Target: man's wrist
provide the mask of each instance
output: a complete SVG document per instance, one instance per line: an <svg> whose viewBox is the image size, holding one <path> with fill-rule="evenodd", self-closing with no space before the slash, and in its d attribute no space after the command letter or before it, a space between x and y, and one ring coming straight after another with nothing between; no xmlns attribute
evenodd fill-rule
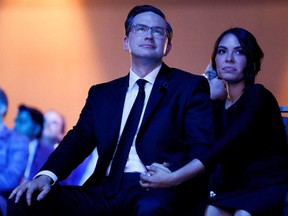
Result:
<svg viewBox="0 0 288 216"><path fill-rule="evenodd" d="M50 184L51 186L55 184L58 179L58 178L53 172L46 170L42 170L44 171L41 171L34 176L33 179L34 179L40 176L44 175L50 178Z"/></svg>

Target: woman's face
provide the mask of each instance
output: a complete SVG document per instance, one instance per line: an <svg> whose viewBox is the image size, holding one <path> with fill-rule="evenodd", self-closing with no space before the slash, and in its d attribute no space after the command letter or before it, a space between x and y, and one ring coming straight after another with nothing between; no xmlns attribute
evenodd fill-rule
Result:
<svg viewBox="0 0 288 216"><path fill-rule="evenodd" d="M243 49L235 35L231 34L227 34L227 35L223 37L218 46L217 53L215 57L216 67L219 76L223 79L229 83L237 83L243 81L244 77L243 69L244 70L245 69L247 61L246 57L244 54Z"/></svg>

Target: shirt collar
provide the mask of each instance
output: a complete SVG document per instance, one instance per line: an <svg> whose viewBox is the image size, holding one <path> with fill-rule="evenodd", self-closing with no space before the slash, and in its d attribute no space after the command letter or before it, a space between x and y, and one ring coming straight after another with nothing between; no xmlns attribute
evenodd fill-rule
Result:
<svg viewBox="0 0 288 216"><path fill-rule="evenodd" d="M129 89L131 89L135 84L138 79L144 79L148 81L151 85L153 85L158 74L161 68L162 64L161 64L144 77L142 78L138 76L135 72L133 72L132 68L130 68L129 85Z"/></svg>

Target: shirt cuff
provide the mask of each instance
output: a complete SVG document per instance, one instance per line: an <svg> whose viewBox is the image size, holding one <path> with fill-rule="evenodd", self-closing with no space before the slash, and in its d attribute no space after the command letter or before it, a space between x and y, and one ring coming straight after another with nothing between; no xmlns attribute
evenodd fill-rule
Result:
<svg viewBox="0 0 288 216"><path fill-rule="evenodd" d="M46 170L42 170L44 171L41 171L34 176L33 179L37 178L38 176L43 175L49 176L52 180L53 182L52 181L51 186L53 186L55 184L58 179L58 178L53 172Z"/></svg>

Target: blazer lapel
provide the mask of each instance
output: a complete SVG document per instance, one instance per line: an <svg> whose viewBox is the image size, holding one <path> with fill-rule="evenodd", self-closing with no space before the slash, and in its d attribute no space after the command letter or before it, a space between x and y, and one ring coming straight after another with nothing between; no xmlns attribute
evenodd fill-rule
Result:
<svg viewBox="0 0 288 216"><path fill-rule="evenodd" d="M116 126L115 132L116 131L119 133L120 126L123 110L125 98L127 90L129 83L129 75L127 76L116 85L113 90L113 94L110 94L114 97L111 100L111 107L113 110L113 112L111 112L111 119L113 119L113 121L111 121L112 125L112 132Z"/></svg>
<svg viewBox="0 0 288 216"><path fill-rule="evenodd" d="M143 118L140 130L138 134L138 137L140 134L142 129L146 127L145 126L153 114L154 110L160 105L162 100L166 94L167 89L169 86L169 78L168 73L169 67L163 63L163 65L157 76L150 95Z"/></svg>
<svg viewBox="0 0 288 216"><path fill-rule="evenodd" d="M112 97L108 100L110 100L111 106L106 108L112 111L109 112L109 119L111 119L111 121L109 121L109 127L110 127L109 131L106 131L110 134L107 136L111 137L111 142L107 143L106 150L103 157L99 157L98 160L96 167L97 172L94 172L93 177L90 179L94 179L93 181L101 176L105 176L106 172L106 170L108 166L116 148L120 129L122 115L124 104L124 102L127 90L129 83L129 75L126 76L118 80L110 90L112 91L110 95Z"/></svg>
<svg viewBox="0 0 288 216"><path fill-rule="evenodd" d="M110 124L110 131L114 141L113 142L113 149L115 149L117 142L120 129L121 121L124 105L126 94L129 83L129 75L127 75L117 83L116 84L113 89L113 94L110 94L113 96L111 100L111 106L110 108L114 110L110 112L110 116L111 115L109 118L111 119Z"/></svg>

